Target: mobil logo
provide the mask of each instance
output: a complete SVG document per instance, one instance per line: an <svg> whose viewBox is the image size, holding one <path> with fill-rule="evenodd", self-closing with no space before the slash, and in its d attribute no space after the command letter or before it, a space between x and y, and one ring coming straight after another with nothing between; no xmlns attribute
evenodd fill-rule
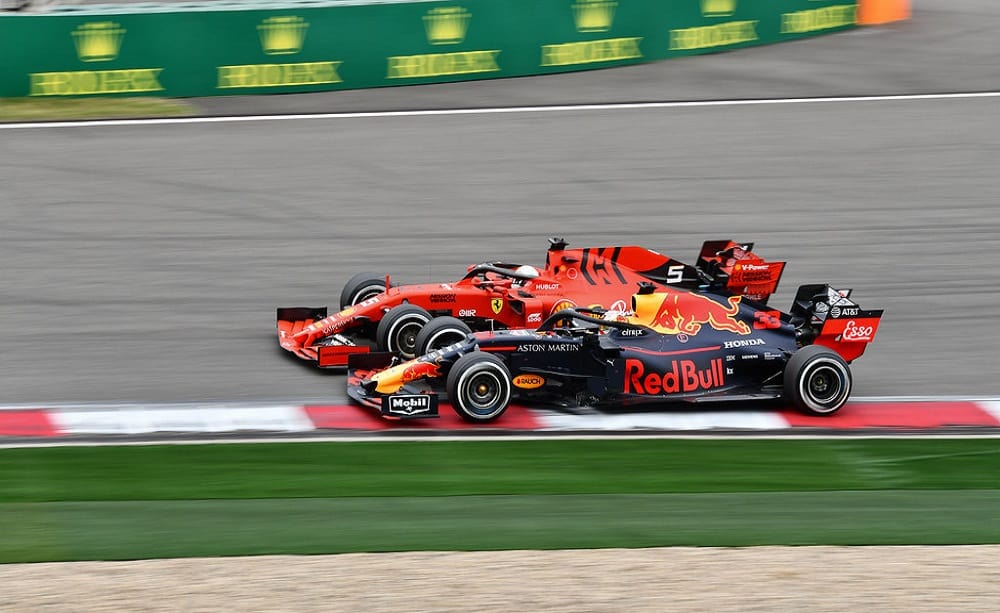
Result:
<svg viewBox="0 0 1000 613"><path fill-rule="evenodd" d="M382 397L381 406L381 414L394 418L436 417L438 413L438 400L436 396L429 394L397 394Z"/></svg>
<svg viewBox="0 0 1000 613"><path fill-rule="evenodd" d="M657 367L647 366L642 360L630 358L625 360L624 385L624 394L660 395L692 392L717 388L725 386L725 373L721 357L712 359L706 367L699 367L695 361L684 359L671 361L667 370L657 370Z"/></svg>

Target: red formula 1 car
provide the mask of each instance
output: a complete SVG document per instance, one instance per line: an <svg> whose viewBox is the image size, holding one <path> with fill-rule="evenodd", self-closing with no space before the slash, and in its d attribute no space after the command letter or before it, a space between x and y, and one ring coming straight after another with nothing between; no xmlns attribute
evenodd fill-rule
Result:
<svg viewBox="0 0 1000 613"><path fill-rule="evenodd" d="M876 333L883 311L863 309L849 298L850 290L837 290L825 285L801 285L789 314L736 295L665 288L643 284L627 313L611 315L594 309L572 308L553 314L537 329L470 333L460 341L404 363L387 353L352 356L348 382L348 396L392 419L437 417L439 395L445 394L458 415L470 422L489 422L500 417L514 398L561 407L588 406L613 411L640 404L771 399L782 398L806 414L832 415L846 403L853 386L849 363L861 355Z"/></svg>
<svg viewBox="0 0 1000 613"><path fill-rule="evenodd" d="M710 289L721 290L762 303L776 290L785 262L767 262L752 252L753 245L727 241L705 241L696 265L691 266L654 251L636 246L569 249L564 239L552 238L543 267L496 262L473 265L462 279L455 282L392 286L387 276L370 273L357 274L343 287L339 311L330 315L325 308L294 307L277 309L278 340L282 348L321 367L345 367L351 354L371 352L371 339L377 348L409 359L463 338L470 329L476 331L536 327L552 314L573 305L592 306L624 311L638 282L700 291ZM445 325L427 326L431 319L447 317Z"/></svg>

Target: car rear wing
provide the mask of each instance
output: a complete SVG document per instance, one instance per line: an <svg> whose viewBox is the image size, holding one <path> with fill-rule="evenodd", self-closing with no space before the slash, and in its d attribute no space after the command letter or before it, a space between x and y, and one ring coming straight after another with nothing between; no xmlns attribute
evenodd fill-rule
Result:
<svg viewBox="0 0 1000 613"><path fill-rule="evenodd" d="M868 344L872 342L877 331L884 310L865 310L850 298L851 289L837 289L825 284L809 284L798 287L790 314L797 328L798 337L801 344L815 344L828 347L838 352L849 363L862 355Z"/></svg>
<svg viewBox="0 0 1000 613"><path fill-rule="evenodd" d="M696 265L697 269L707 276L713 286L724 288L733 294L742 296L747 299L766 304L769 298L776 290L786 262L768 262L752 251L754 243L739 243L729 240L717 240L704 242Z"/></svg>

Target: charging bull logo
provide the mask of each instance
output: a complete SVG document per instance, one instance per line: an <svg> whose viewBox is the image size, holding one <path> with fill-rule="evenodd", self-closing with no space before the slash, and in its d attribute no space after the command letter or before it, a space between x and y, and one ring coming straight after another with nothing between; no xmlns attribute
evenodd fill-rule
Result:
<svg viewBox="0 0 1000 613"><path fill-rule="evenodd" d="M749 326L737 318L741 296L732 296L728 298L728 307L705 296L683 293L669 293L665 297L651 325L654 329L663 333L696 335L705 323L716 330L727 331L737 334L745 335L751 332Z"/></svg>
<svg viewBox="0 0 1000 613"><path fill-rule="evenodd" d="M417 361L404 369L401 375L401 380L403 384L420 379L437 376L440 372L439 367L435 364L429 362Z"/></svg>
<svg viewBox="0 0 1000 613"><path fill-rule="evenodd" d="M418 360L389 367L372 375L371 380L376 382L375 392L385 394L394 393L408 383L422 378L439 376L440 368L434 363Z"/></svg>

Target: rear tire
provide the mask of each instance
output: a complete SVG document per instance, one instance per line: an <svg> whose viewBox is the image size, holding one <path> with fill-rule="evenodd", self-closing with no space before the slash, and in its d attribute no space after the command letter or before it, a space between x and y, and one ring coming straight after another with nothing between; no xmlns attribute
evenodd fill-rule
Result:
<svg viewBox="0 0 1000 613"><path fill-rule="evenodd" d="M415 355L423 355L461 341L471 332L471 328L462 320L448 316L434 318L420 330L415 339Z"/></svg>
<svg viewBox="0 0 1000 613"><path fill-rule="evenodd" d="M852 387L852 377L847 363L839 354L828 348L816 345L809 345L795 352L786 365L784 375L784 392L786 399L790 400L797 409L807 414L825 416L834 414L845 404L850 395Z"/></svg>
<svg viewBox="0 0 1000 613"><path fill-rule="evenodd" d="M415 357L416 338L421 329L433 318L424 308L409 304L403 304L392 308L384 316L379 323L376 332L376 343L378 350L391 352L407 359L411 359Z"/></svg>
<svg viewBox="0 0 1000 613"><path fill-rule="evenodd" d="M343 289L340 298L340 310L353 306L367 299L386 291L386 276L370 272L363 272L355 275L348 280Z"/></svg>
<svg viewBox="0 0 1000 613"><path fill-rule="evenodd" d="M458 415L466 421L480 423L490 422L500 417L509 405L512 392L510 373L503 361L490 354L477 351L465 355L458 359L452 367L447 376L446 387L449 400Z"/></svg>

